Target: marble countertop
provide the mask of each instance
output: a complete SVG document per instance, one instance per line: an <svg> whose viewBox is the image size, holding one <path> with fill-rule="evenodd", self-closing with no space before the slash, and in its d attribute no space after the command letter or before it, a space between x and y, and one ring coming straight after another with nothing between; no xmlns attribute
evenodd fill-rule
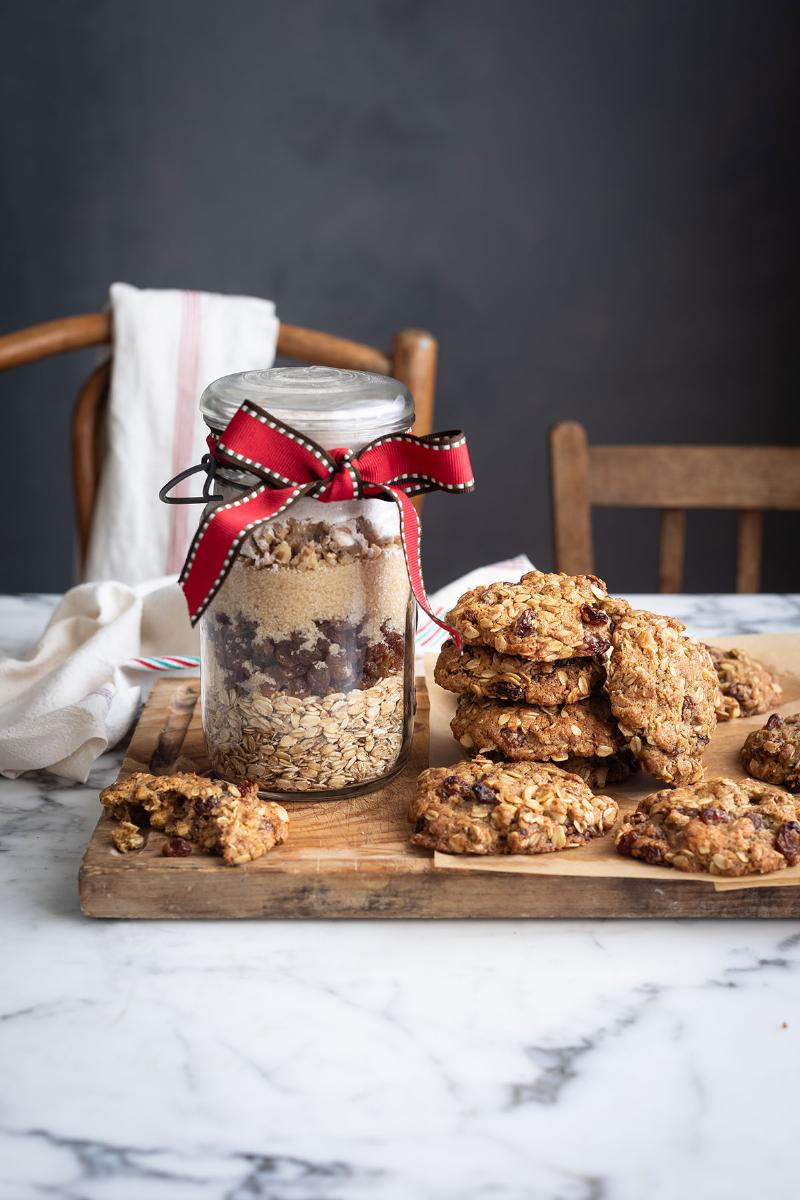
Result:
<svg viewBox="0 0 800 1200"><path fill-rule="evenodd" d="M42 776L0 782L3 971L0 995L0 1196L5 1200L434 1200L670 1200L675 1197L776 1200L795 1196L800 1154L793 1097L800 1055L800 922L96 922L80 917L77 896L77 868L98 813L97 793L116 773L119 757L101 758L85 787ZM640 598L682 617L700 635L800 629L800 596ZM0 598L0 653L17 653L40 633L54 598Z"/></svg>

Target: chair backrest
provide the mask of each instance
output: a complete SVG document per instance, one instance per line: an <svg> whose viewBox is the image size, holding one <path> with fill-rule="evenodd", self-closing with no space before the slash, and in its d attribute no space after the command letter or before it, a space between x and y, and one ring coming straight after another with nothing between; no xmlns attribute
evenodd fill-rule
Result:
<svg viewBox="0 0 800 1200"><path fill-rule="evenodd" d="M686 509L738 509L736 592L758 592L760 584L764 510L800 510L800 447L693 446L589 446L585 428L573 420L556 424L550 431L550 457L556 569L573 574L592 572L594 563L591 523L591 507L658 508L662 510L659 574L660 592L680 592L683 579Z"/></svg>
<svg viewBox="0 0 800 1200"><path fill-rule="evenodd" d="M396 378L407 385L414 396L416 408L415 432L423 435L432 431L438 347L436 339L426 331L407 329L395 333L389 354L370 346L318 331L281 323L276 350L278 356L311 364L374 372ZM79 392L73 412L71 435L73 482L80 560L85 558L100 475L103 418L107 407L111 369L110 362L104 362L93 371ZM110 311L70 317L31 327L0 337L0 371L70 350L113 343L112 321Z"/></svg>

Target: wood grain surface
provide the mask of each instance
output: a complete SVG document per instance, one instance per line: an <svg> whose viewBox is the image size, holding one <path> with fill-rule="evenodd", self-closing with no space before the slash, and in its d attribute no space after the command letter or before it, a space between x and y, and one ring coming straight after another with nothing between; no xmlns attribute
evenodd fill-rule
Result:
<svg viewBox="0 0 800 1200"><path fill-rule="evenodd" d="M81 906L87 916L119 918L250 918L657 917L800 917L800 886L763 885L749 890L716 890L712 882L671 878L663 883L649 877L582 877L552 874L525 875L490 869L438 869L431 853L410 846L405 813L417 774L428 764L428 697L423 680L418 682L418 712L410 759L403 771L376 793L338 801L289 803L290 833L289 842L256 862L237 868L225 867L219 858L197 854L183 860L162 857L163 835L151 830L144 850L124 857L114 850L110 837L112 823L102 815L85 854L80 874ZM132 739L121 773L137 770L209 770L197 704L198 680L157 682ZM800 696L800 635L766 635L732 640L780 669L786 692L783 712L794 709ZM706 754L710 773L739 774L737 752L749 729L763 724L763 716L720 725ZM642 777L610 790L626 809L657 785ZM550 871L575 852L546 856Z"/></svg>

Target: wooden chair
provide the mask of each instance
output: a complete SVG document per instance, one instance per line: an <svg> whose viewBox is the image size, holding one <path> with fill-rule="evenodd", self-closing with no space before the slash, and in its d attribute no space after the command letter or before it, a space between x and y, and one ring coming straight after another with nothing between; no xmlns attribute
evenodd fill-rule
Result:
<svg viewBox="0 0 800 1200"><path fill-rule="evenodd" d="M280 323L276 355L310 364L374 372L394 377L407 385L414 396L416 407L415 432L423 436L432 430L438 346L436 339L427 332L409 329L394 334L391 353L322 332ZM111 364L109 360L97 367L88 378L77 396L72 416L71 439L73 486L80 560L85 560L101 469L102 426L108 402ZM111 312L100 312L70 317L34 326L0 337L0 371L71 350L113 343Z"/></svg>
<svg viewBox="0 0 800 1200"><path fill-rule="evenodd" d="M550 431L550 460L556 569L572 574L593 572L591 507L658 508L662 509L659 578L660 592L680 592L683 579L686 509L734 509L739 511L737 548L736 589L740 594L759 591L764 510L800 511L800 448L721 446L589 446L585 428L573 420L557 423Z"/></svg>

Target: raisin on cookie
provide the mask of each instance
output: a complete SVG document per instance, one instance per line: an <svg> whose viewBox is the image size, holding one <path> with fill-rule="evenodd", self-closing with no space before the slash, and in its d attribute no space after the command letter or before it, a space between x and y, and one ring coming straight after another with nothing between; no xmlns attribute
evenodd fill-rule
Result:
<svg viewBox="0 0 800 1200"><path fill-rule="evenodd" d="M693 785L660 791L644 798L618 831L615 841L618 852L653 865L670 866L682 871L695 871L724 876L738 876L754 873L767 873L795 865L800 859L800 801L782 790L760 782L716 778Z"/></svg>
<svg viewBox="0 0 800 1200"><path fill-rule="evenodd" d="M419 776L416 795L409 808L409 819L415 829L410 840L418 846L450 853L489 854L539 854L580 845L611 830L618 816L618 806L612 798L594 795L581 779L547 763L496 763L481 757L446 768L429 768Z"/></svg>
<svg viewBox="0 0 800 1200"><path fill-rule="evenodd" d="M785 718L774 712L763 727L749 734L741 750L741 760L745 770L753 777L771 784L783 786L792 791L800 791L800 711Z"/></svg>
<svg viewBox="0 0 800 1200"><path fill-rule="evenodd" d="M604 582L592 575L574 576L533 571L522 576L519 583L498 583L485 587L476 587L462 595L446 619L461 635L466 645L481 644L504 654L516 655L539 662L554 662L561 659L602 655L608 650L610 620L602 605L608 595Z"/></svg>
<svg viewBox="0 0 800 1200"><path fill-rule="evenodd" d="M227 865L238 865L255 860L287 839L289 818L282 805L259 798L256 784L237 786L190 773L159 776L137 772L115 782L101 793L100 800L109 815L121 823L116 837L112 836L117 848L124 852L140 848L134 831L147 822L153 828L197 844L201 849L221 855Z"/></svg>
<svg viewBox="0 0 800 1200"><path fill-rule="evenodd" d="M744 650L733 648L727 650L707 644L717 675L722 699L717 708L719 720L724 720L764 713L780 703L783 692L776 675L763 665L752 659Z"/></svg>
<svg viewBox="0 0 800 1200"><path fill-rule="evenodd" d="M498 652L480 645L467 645L460 654L454 642L449 639L443 646L436 663L435 680L443 689L480 698L541 705L571 704L587 697L602 677L602 666L597 658L575 658L544 663Z"/></svg>
<svg viewBox="0 0 800 1200"><path fill-rule="evenodd" d="M702 778L701 755L716 725L715 701L718 691L717 678L709 652L698 642L683 635L684 626L676 619L638 610L630 610L613 623L611 654L607 663L606 689L611 709L629 748L644 768L663 781L677 786L696 782Z"/></svg>

